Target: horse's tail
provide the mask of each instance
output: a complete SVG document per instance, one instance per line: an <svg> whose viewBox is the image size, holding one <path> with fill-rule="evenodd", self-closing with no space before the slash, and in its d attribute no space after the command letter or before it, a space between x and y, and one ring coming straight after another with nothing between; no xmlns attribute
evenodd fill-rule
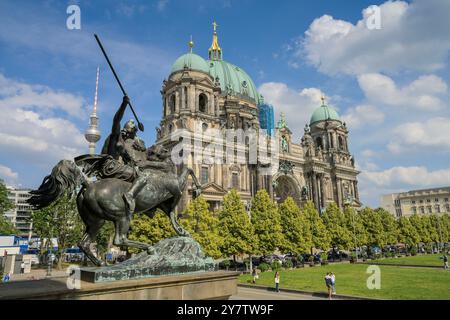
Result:
<svg viewBox="0 0 450 320"><path fill-rule="evenodd" d="M38 190L34 190L29 193L33 195L26 201L36 209L40 209L48 206L52 203L57 200L65 194L73 195L77 187L81 185L85 180L84 175L74 162L69 160L61 160L53 169L50 175L46 176Z"/></svg>

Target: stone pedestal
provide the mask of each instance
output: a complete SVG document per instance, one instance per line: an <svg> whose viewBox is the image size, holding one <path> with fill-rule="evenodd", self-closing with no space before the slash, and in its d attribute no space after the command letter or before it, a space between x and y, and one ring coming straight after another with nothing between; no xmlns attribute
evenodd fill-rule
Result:
<svg viewBox="0 0 450 320"><path fill-rule="evenodd" d="M237 293L237 285L239 272L216 271L178 275L165 276L108 282L93 283L81 281L80 288L72 290L67 288L67 278L63 277L42 280L10 282L6 284L0 284L0 299L12 299L79 300L152 300L156 299L173 300L195 300L218 299L226 299Z"/></svg>

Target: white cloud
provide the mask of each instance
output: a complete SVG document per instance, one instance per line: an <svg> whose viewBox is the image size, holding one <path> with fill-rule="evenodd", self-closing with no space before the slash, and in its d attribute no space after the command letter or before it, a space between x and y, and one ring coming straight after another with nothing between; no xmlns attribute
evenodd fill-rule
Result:
<svg viewBox="0 0 450 320"><path fill-rule="evenodd" d="M384 122L385 114L373 106L369 105L360 105L353 108L349 108L346 113L346 114L342 116L342 120L346 122L351 129L355 129L360 128L367 125L378 125Z"/></svg>
<svg viewBox="0 0 450 320"><path fill-rule="evenodd" d="M430 171L424 166L413 166L409 167L397 166L381 171L365 171L360 174L360 178L378 187L390 188L394 188L402 186L407 186L412 188L433 186L440 185L448 185L450 180L450 169L446 169Z"/></svg>
<svg viewBox="0 0 450 320"><path fill-rule="evenodd" d="M159 0L157 3L157 10L160 12L164 11L167 6L169 2L169 0Z"/></svg>
<svg viewBox="0 0 450 320"><path fill-rule="evenodd" d="M412 69L429 72L443 68L450 49L450 20L448 16L450 9L450 1L434 0L417 0L409 4L403 1L389 1L379 6L381 14L381 29L370 30L365 22L371 17L371 11L367 8L363 10L361 19L355 24L326 15L316 19L312 22L304 37L295 41L295 58L300 60L304 58L321 72L327 74L343 73L348 74L358 74L376 72L393 72Z"/></svg>
<svg viewBox="0 0 450 320"><path fill-rule="evenodd" d="M6 78L0 73L0 107L7 111L10 108L19 108L25 106L29 108L32 107L46 111L59 109L64 111L71 116L80 118L84 118L85 111L83 108L85 102L83 98L72 94L60 91L56 91L46 86L38 85L32 85Z"/></svg>
<svg viewBox="0 0 450 320"><path fill-rule="evenodd" d="M13 171L12 169L6 166L0 164L0 180L2 180L8 185L15 186L17 183L18 177L18 173Z"/></svg>
<svg viewBox="0 0 450 320"><path fill-rule="evenodd" d="M142 13L146 11L146 6L142 5L131 4L119 3L117 7L116 8L116 12L129 18L133 17L136 13Z"/></svg>
<svg viewBox="0 0 450 320"><path fill-rule="evenodd" d="M409 84L399 88L390 77L377 73L371 73L358 76L358 82L360 87L369 101L375 104L383 104L389 106L402 107L409 110L412 108L419 110L430 111L436 111L444 108L445 104L438 96L447 93L448 87L444 80L434 75L428 75L422 76Z"/></svg>
<svg viewBox="0 0 450 320"><path fill-rule="evenodd" d="M0 74L0 80L5 89L0 94L0 150L0 154L14 157L18 159L32 159L32 164L52 162L62 159L69 159L80 153L86 146L83 136L75 124L67 120L48 113L48 109L66 111L72 116L76 109L79 115L85 113L85 109L82 105L83 98L66 92L57 92L47 87L19 82L9 79ZM36 103L34 99L40 102Z"/></svg>
<svg viewBox="0 0 450 320"><path fill-rule="evenodd" d="M295 90L288 87L285 83L275 82L269 82L261 85L258 90L264 97L265 101L273 105L277 113L283 112L286 116L287 124L297 138L303 135L303 129L306 123L309 123L311 115L315 109L321 105L321 97L326 95L319 89L315 88L307 88L300 90Z"/></svg>
<svg viewBox="0 0 450 320"><path fill-rule="evenodd" d="M429 119L424 122L410 122L399 125L393 131L394 136L387 148L393 153L397 154L409 151L415 151L419 147L423 151L424 147L429 148L433 148L440 151L450 151L450 118L437 117Z"/></svg>

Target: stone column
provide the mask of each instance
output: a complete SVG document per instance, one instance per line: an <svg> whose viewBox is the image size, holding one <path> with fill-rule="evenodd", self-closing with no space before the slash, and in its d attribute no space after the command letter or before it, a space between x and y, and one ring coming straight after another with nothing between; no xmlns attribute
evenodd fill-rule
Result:
<svg viewBox="0 0 450 320"><path fill-rule="evenodd" d="M358 185L357 187L358 182L356 179L354 182L355 197L359 202L359 198Z"/></svg>
<svg viewBox="0 0 450 320"><path fill-rule="evenodd" d="M165 100L164 115L164 117L168 116L169 112L169 105L170 95L166 95Z"/></svg>
<svg viewBox="0 0 450 320"><path fill-rule="evenodd" d="M337 196L337 202L339 207L343 207L342 196L342 192L341 179L337 177L336 176L336 180Z"/></svg>
<svg viewBox="0 0 450 320"><path fill-rule="evenodd" d="M319 189L316 173L314 171L312 174L313 184L313 189L314 199L315 207L318 209L316 210L320 210Z"/></svg>
<svg viewBox="0 0 450 320"><path fill-rule="evenodd" d="M179 90L176 90L175 93L175 113L179 113L180 109L180 95Z"/></svg>
<svg viewBox="0 0 450 320"><path fill-rule="evenodd" d="M332 133L333 144L335 149L338 150L337 137L335 132Z"/></svg>
<svg viewBox="0 0 450 320"><path fill-rule="evenodd" d="M215 114L214 109L214 97L213 95L209 93L208 96L208 114L213 115Z"/></svg>
<svg viewBox="0 0 450 320"><path fill-rule="evenodd" d="M181 99L180 107L181 109L185 109L186 108L185 103L185 86L182 86L181 89L181 96L180 101Z"/></svg>
<svg viewBox="0 0 450 320"><path fill-rule="evenodd" d="M195 96L195 87L193 85L189 85L188 92L188 101L191 112L195 112L196 111Z"/></svg>
<svg viewBox="0 0 450 320"><path fill-rule="evenodd" d="M324 208L326 207L326 192L325 187L324 174L321 174L320 177L320 181L321 199L321 207Z"/></svg>

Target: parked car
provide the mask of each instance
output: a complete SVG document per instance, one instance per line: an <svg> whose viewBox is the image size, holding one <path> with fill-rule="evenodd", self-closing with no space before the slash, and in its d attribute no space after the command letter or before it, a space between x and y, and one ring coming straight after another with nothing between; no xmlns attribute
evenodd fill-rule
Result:
<svg viewBox="0 0 450 320"><path fill-rule="evenodd" d="M271 264L275 261L283 262L285 260L284 257L273 254L271 255L262 256L260 259L260 262L263 263L263 262L266 263Z"/></svg>
<svg viewBox="0 0 450 320"><path fill-rule="evenodd" d="M348 260L349 258L349 254L343 251L339 250L330 250L327 254L327 259L328 261L343 260Z"/></svg>

